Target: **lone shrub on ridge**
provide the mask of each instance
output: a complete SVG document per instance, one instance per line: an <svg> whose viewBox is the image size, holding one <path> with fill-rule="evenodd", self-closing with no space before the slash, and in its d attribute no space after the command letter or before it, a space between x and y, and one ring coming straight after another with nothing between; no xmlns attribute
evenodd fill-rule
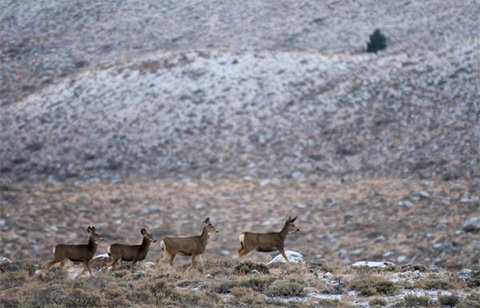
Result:
<svg viewBox="0 0 480 308"><path fill-rule="evenodd" d="M386 39L387 39L385 35L383 35L379 29L376 29L370 36L370 40L367 44L367 52L373 52L377 53L379 50L383 50L387 47L386 43Z"/></svg>

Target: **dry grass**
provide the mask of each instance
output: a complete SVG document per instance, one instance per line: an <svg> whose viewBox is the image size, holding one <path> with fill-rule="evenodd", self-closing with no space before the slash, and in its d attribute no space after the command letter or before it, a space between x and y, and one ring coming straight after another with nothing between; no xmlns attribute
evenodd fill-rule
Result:
<svg viewBox="0 0 480 308"><path fill-rule="evenodd" d="M389 271L370 273L361 273L350 267L335 266L335 276L318 267L318 262L307 263L304 267L271 269L270 273L264 274L247 271L247 274L240 273L235 269L246 264L237 260L211 260L204 263L202 271L190 270L185 267L176 271L158 271L154 270L131 272L127 269L111 272L102 272L97 267L95 277L82 276L72 279L68 274L69 266L65 271L53 270L45 273L42 263L18 262L0 266L0 306L9 307L49 306L68 307L127 307L131 306L200 307L252 307L350 307L355 300L368 301L373 308L393 305L407 307L428 306L474 307L479 295L466 296L470 290L467 283L455 282L459 295L449 295L439 296L437 300L424 296L403 295L403 283L390 281L393 276L403 274L406 281L410 274L414 276L420 272ZM450 273L425 274L424 278L418 281L428 289L436 289L445 288L442 278L449 283ZM356 291L357 296L347 292L347 288ZM366 300L362 296L377 296Z"/></svg>

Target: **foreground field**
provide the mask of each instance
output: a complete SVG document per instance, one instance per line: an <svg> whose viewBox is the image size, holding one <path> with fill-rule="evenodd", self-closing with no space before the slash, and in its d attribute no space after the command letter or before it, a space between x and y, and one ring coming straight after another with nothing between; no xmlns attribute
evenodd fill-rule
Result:
<svg viewBox="0 0 480 308"><path fill-rule="evenodd" d="M0 282L2 286L0 293L0 305L4 307L44 307L48 306L63 307L151 307L155 306L176 307L188 307L192 306L205 307L219 306L226 307L247 307L251 306L276 307L450 307L472 308L480 307L480 294L476 293L480 284L480 272L460 273L443 271L439 269L429 270L421 265L392 266L381 269L358 268L334 265L320 260L315 260L304 265L295 265L289 269L282 265L269 268L263 264L257 263L215 259L205 261L199 271L188 269L184 266L174 272L163 267L158 270L148 266L146 271L129 272L126 263L121 270L114 272L104 272L100 262L94 262L95 273L94 277L82 276L72 279L71 273L80 270L80 266L67 266L67 271L61 272L56 269L47 273L39 263L13 263L1 265Z"/></svg>

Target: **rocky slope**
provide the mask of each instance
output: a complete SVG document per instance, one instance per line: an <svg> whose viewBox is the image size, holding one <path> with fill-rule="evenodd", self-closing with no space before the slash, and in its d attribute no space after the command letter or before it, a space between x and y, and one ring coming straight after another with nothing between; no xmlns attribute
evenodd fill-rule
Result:
<svg viewBox="0 0 480 308"><path fill-rule="evenodd" d="M449 179L479 177L480 102L474 45L472 41L463 43L456 49L410 55L402 54L375 56L360 54L331 54L288 52L252 52L204 51L155 53L133 61L87 70L30 96L22 102L2 107L1 144L0 154L3 175L14 180L106 176L151 178L164 177L173 178L184 177L215 178L251 176L261 178L352 176L413 176Z"/></svg>

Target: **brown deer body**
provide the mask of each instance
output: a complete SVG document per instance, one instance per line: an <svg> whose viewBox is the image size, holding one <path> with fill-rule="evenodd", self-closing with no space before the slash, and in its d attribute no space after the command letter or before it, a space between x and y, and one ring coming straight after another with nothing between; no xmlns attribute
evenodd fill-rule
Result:
<svg viewBox="0 0 480 308"><path fill-rule="evenodd" d="M53 251L54 253L54 260L53 260L47 264L47 269L50 269L53 265L57 263L61 263L60 268L63 270L66 261L69 260L73 262L82 262L84 266L83 274L87 269L92 277L92 272L90 266L90 261L93 257L97 249L99 242L103 240L100 236L95 230L95 227L88 226L87 230L90 234L89 243L85 245L72 245L60 244L55 247Z"/></svg>
<svg viewBox="0 0 480 308"><path fill-rule="evenodd" d="M175 269L174 261L177 254L184 256L192 256L191 267L194 268L196 267L197 263L196 257L201 255L205 250L208 243L209 237L209 233L214 232L218 233L219 231L210 223L210 219L208 217L205 222L201 236L185 237L182 238L178 237L168 237L161 241L160 245L163 253L163 257L156 260L157 264L158 264L164 260L164 259L169 258L169 263L171 267Z"/></svg>
<svg viewBox="0 0 480 308"><path fill-rule="evenodd" d="M113 244L108 247L108 252L113 270L117 270L116 263L121 260L126 261L131 261L131 271L135 270L134 269L134 264L138 261L143 261L146 257L149 250L150 244L157 241L149 234L145 228L141 229L141 233L143 236L142 244L138 245L133 245ZM108 269L108 260L105 264L105 268Z"/></svg>
<svg viewBox="0 0 480 308"><path fill-rule="evenodd" d="M257 233L245 232L241 234L239 238L241 246L238 251L239 257L242 257L252 251L255 250L259 252L266 252L279 251L288 263L290 263L284 251L284 243L288 233L293 232L297 232L301 231L293 224L298 217L293 218L289 217L285 223L283 229L279 232L261 233Z"/></svg>

